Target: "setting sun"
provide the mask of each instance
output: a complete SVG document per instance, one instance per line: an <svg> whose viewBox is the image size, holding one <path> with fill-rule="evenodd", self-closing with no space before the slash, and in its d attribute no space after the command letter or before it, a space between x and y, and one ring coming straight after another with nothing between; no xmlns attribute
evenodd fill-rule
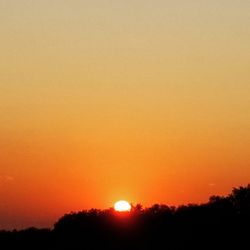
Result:
<svg viewBox="0 0 250 250"><path fill-rule="evenodd" d="M117 201L114 206L114 209L119 212L129 212L131 210L131 206L127 201L121 200L122 201Z"/></svg>

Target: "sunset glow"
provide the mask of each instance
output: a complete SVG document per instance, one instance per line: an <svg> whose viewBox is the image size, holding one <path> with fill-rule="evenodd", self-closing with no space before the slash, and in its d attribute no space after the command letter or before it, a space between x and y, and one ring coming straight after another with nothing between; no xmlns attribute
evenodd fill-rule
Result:
<svg viewBox="0 0 250 250"><path fill-rule="evenodd" d="M52 0L0 0L0 216L0 229L18 229L31 226L51 227L58 217L66 213L94 208L102 209L111 208L117 199L126 199L147 207L156 203L177 206L182 204L207 202L210 195L226 195L235 187L249 183L250 176L250 1L222 0L109 0ZM129 209L129 203L121 203L123 209Z"/></svg>
<svg viewBox="0 0 250 250"><path fill-rule="evenodd" d="M129 212L131 209L131 205L126 201L120 200L122 201L117 201L114 206L114 209L119 212Z"/></svg>

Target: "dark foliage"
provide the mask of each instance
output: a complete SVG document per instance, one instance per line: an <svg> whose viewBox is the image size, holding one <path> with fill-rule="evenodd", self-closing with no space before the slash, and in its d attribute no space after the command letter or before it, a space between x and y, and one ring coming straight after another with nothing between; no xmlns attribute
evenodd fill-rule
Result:
<svg viewBox="0 0 250 250"><path fill-rule="evenodd" d="M246 187L234 188L231 194L225 197L217 196L212 196L208 203L199 205L192 204L176 208L157 204L149 208L143 209L140 204L133 206L131 212L116 213L113 209L103 210L98 210L94 209L75 213L66 214L56 222L52 230L31 228L20 231L0 231L0 249L32 249L57 250L62 249L66 250L85 249L159 249L233 249L241 250L242 249L250 249L250 184Z"/></svg>

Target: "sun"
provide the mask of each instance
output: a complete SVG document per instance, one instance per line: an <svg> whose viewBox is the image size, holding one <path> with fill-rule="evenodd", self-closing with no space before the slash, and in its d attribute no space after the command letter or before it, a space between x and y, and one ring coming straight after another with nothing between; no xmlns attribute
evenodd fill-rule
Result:
<svg viewBox="0 0 250 250"><path fill-rule="evenodd" d="M122 212L129 212L131 210L131 206L128 202L124 200L119 200L121 201L117 201L114 205L114 207L115 211Z"/></svg>

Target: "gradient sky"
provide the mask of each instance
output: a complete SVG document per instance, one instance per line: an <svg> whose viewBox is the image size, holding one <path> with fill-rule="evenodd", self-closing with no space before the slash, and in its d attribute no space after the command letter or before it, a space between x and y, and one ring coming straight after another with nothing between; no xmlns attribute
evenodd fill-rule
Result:
<svg viewBox="0 0 250 250"><path fill-rule="evenodd" d="M66 212L92 208L109 208L118 198L149 206L155 203L165 203L171 205L206 202L211 194L228 194L233 187L250 183L250 1L244 0L40 0L0 0L0 228L20 228L30 226L52 226L56 219Z"/></svg>

